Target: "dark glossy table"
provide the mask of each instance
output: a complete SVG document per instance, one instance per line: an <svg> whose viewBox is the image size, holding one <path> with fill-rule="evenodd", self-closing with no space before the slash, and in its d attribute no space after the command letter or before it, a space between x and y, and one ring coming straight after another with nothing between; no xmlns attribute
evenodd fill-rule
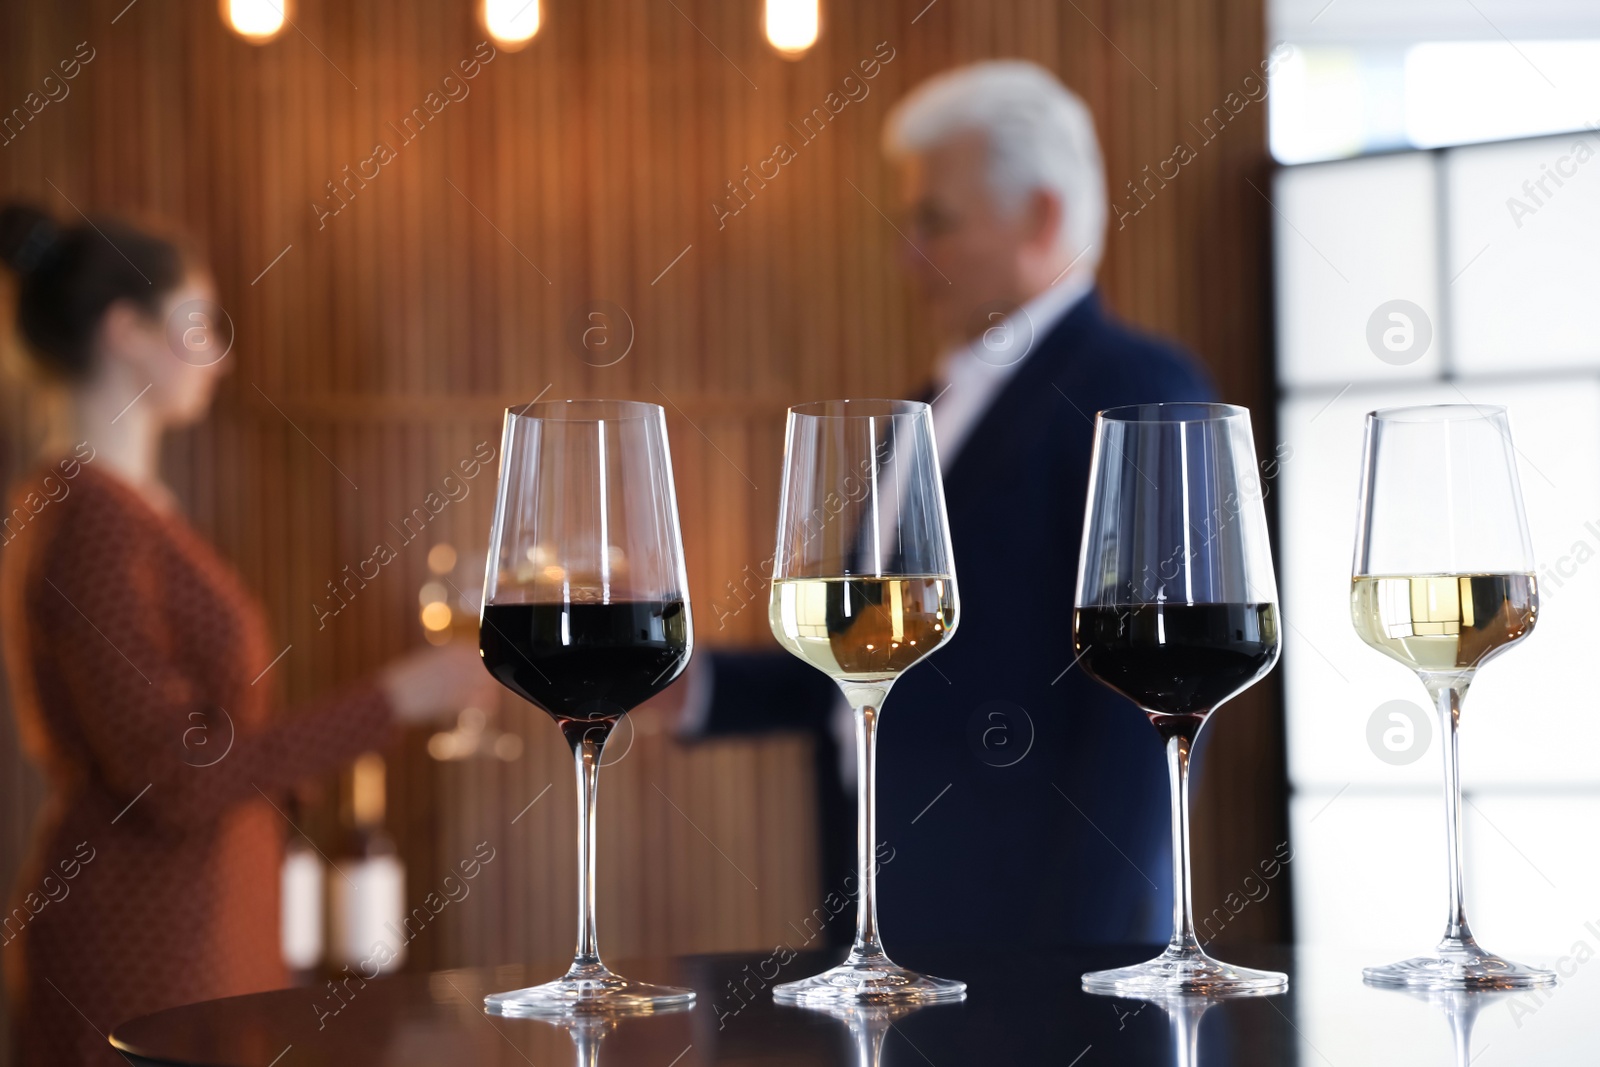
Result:
<svg viewBox="0 0 1600 1067"><path fill-rule="evenodd" d="M1126 963L1150 954L1125 949L1032 953L1013 961L966 951L896 951L900 963L968 981L967 1000L898 1014L874 1009L838 1014L774 1005L769 985L819 970L843 954L802 954L782 964L772 955L687 957L675 960L622 961L615 969L634 978L694 987L699 994L693 1010L645 1017L552 1021L491 1017L481 1011L482 995L546 979L560 968L463 970L376 980L336 998L326 990L292 989L184 1006L119 1025L111 1038L132 1062L237 1067L406 1067L430 1065L685 1067L707 1064L985 1065L1175 1064L1190 1067L1242 1064L1362 1067L1373 1064L1506 1066L1600 1062L1600 968L1578 964L1556 989L1539 993L1424 996L1367 988L1359 971L1369 957L1262 948L1226 953L1231 962L1289 971L1288 994L1226 1001L1149 1002L1087 995L1076 984L1081 971Z"/></svg>

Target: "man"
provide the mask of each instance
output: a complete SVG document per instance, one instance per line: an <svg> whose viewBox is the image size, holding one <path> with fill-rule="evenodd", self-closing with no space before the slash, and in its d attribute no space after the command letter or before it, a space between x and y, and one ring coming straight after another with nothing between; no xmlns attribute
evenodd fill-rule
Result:
<svg viewBox="0 0 1600 1067"><path fill-rule="evenodd" d="M1000 60L954 70L923 83L887 119L885 150L897 167L910 228L904 263L949 344L930 389L960 595L960 628L948 645L900 678L886 704L879 749L880 920L887 944L1004 943L1020 930L1030 945L1166 940L1171 912L1167 781L1160 740L1137 708L1087 677L1073 659L1072 616L1095 411L1129 403L1211 399L1204 374L1176 349L1123 327L1107 315L1093 286L1107 217L1102 164L1091 117L1082 101L1034 63ZM853 738L839 692L824 675L782 653L719 653L704 658L685 688L684 726L691 736L805 728L820 738L825 893L841 899L854 858L853 804L838 779L854 780ZM854 905L839 908L835 933L854 924Z"/></svg>

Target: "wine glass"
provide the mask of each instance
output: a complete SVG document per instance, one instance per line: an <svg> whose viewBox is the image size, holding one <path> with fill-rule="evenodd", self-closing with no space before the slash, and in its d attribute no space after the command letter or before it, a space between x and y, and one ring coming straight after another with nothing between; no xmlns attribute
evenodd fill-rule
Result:
<svg viewBox="0 0 1600 1067"><path fill-rule="evenodd" d="M1506 409L1465 404L1382 409L1368 414L1351 595L1352 620L1357 633L1370 646L1415 670L1437 707L1443 740L1449 899L1445 935L1432 953L1363 971L1369 983L1424 989L1517 989L1554 984L1555 973L1510 962L1478 947L1465 915L1457 731L1462 704L1477 668L1529 634L1537 618L1535 563L1523 508Z"/></svg>
<svg viewBox="0 0 1600 1067"><path fill-rule="evenodd" d="M1266 675L1277 661L1281 646L1277 594L1249 416L1240 406L1200 403L1169 403L1113 408L1097 414L1074 618L1074 642L1079 662L1090 675L1140 706L1165 742L1171 789L1174 934L1166 951L1145 964L1084 974L1082 987L1089 992L1140 997L1169 994L1242 994L1284 991L1287 975L1224 964L1206 955L1195 937L1191 898L1187 787L1190 750L1199 731L1216 708Z"/></svg>
<svg viewBox="0 0 1600 1067"><path fill-rule="evenodd" d="M594 400L535 403L505 414L497 498L489 546L479 643L485 665L500 683L553 716L574 754L578 795L578 934L574 962L562 979L484 998L487 1011L508 1016L592 1010L654 1011L692 1001L692 990L647 985L615 975L601 962L595 936L594 891L596 785L603 745L623 714L668 686L687 666L694 640L664 412L652 403Z"/></svg>
<svg viewBox="0 0 1600 1067"><path fill-rule="evenodd" d="M883 703L897 677L950 639L958 622L957 591L930 407L925 403L885 400L843 400L806 404L789 409L769 622L781 646L836 681L854 712L857 743L858 867L857 930L846 961L824 973L774 987L775 1000L792 1004L921 1003L963 998L966 984L922 975L894 964L883 950L876 915L875 743Z"/></svg>

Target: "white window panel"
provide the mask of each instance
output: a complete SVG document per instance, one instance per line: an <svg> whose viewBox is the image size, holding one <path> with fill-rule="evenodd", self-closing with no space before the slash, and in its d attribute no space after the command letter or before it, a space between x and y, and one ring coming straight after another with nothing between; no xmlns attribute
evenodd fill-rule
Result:
<svg viewBox="0 0 1600 1067"><path fill-rule="evenodd" d="M1405 123L1411 144L1429 147L1516 138L1559 131L1583 129L1600 94L1600 41L1592 40L1498 40L1430 41L1410 48L1405 59Z"/></svg>
<svg viewBox="0 0 1600 1067"><path fill-rule="evenodd" d="M1376 139L1370 123L1374 117L1403 117L1403 96L1394 93L1384 100L1381 91L1400 81L1398 77L1380 80L1363 62L1365 55L1353 49L1337 47L1296 47L1279 62L1270 79L1269 138L1272 156L1280 162L1290 164L1322 161L1357 155ZM1398 57L1392 64L1399 71Z"/></svg>
<svg viewBox="0 0 1600 1067"><path fill-rule="evenodd" d="M1592 309L1600 281L1600 257L1594 256L1592 235L1600 232L1600 136L1587 133L1452 150L1443 156L1449 203L1449 275L1457 277L1450 287L1452 358L1458 373L1504 373L1535 368L1600 367L1600 334L1595 329Z"/></svg>
<svg viewBox="0 0 1600 1067"><path fill-rule="evenodd" d="M1365 730L1370 713L1387 700L1401 698L1427 705L1426 695L1412 672L1367 647L1352 629L1349 600L1364 412L1395 403L1444 399L1436 387L1432 392L1374 393L1351 390L1335 400L1321 396L1289 400L1281 406L1278 431L1293 453L1280 466L1278 571L1285 643L1280 669L1285 672L1289 780L1298 788L1313 785L1337 789L1349 783L1428 786L1438 773L1423 760L1406 767L1393 767L1376 759L1367 747Z"/></svg>
<svg viewBox="0 0 1600 1067"><path fill-rule="evenodd" d="M1575 828L1593 826L1600 820L1600 794L1559 790L1529 794L1503 793L1467 794L1465 805L1468 913L1474 932L1491 950L1510 956L1514 950L1557 956L1570 951L1576 940L1585 939L1600 958L1600 903L1595 902L1593 887L1600 884L1600 841L1591 833L1574 832Z"/></svg>
<svg viewBox="0 0 1600 1067"><path fill-rule="evenodd" d="M1437 296L1436 176L1432 156L1419 153L1296 167L1279 172L1274 183L1274 247L1276 256L1278 369L1280 382L1288 387L1356 382L1400 382L1435 376L1441 365L1442 333ZM1418 359L1400 366L1381 360L1368 345L1368 325L1381 306L1393 300L1407 300L1421 308L1431 324L1432 342Z"/></svg>
<svg viewBox="0 0 1600 1067"><path fill-rule="evenodd" d="M1319 791L1297 794L1291 801L1295 914L1300 963L1296 998L1302 1007L1299 1026L1316 1063L1451 1063L1448 1020L1422 996L1365 987L1360 969L1430 951L1444 930L1448 900L1442 793L1363 795L1355 786L1342 793ZM1600 848L1572 830L1600 819L1600 795L1470 796L1465 815L1468 916L1482 945L1522 963L1560 968L1561 984L1553 991L1518 995L1515 1014L1503 1001L1487 1007L1474 1030L1473 1057L1493 1045L1501 1049L1495 1062L1569 1063L1572 1049L1591 1048L1600 1040L1600 1018L1589 1007L1600 986L1600 915L1591 893L1600 875Z"/></svg>
<svg viewBox="0 0 1600 1067"><path fill-rule="evenodd" d="M1267 13L1270 39L1355 45L1407 43L1430 40L1531 40L1600 37L1600 8L1590 0L1474 0L1469 5L1458 0L1341 0L1333 5L1324 0L1268 0Z"/></svg>
<svg viewBox="0 0 1600 1067"><path fill-rule="evenodd" d="M1402 794L1366 795L1355 788L1295 792L1289 808L1297 944L1345 947L1367 953L1367 964L1379 964L1422 952L1436 942L1444 927L1446 895L1442 798L1436 790Z"/></svg>
<svg viewBox="0 0 1600 1067"><path fill-rule="evenodd" d="M1438 730L1431 721L1429 746L1415 762L1397 766L1379 759L1368 745L1368 721L1382 704L1398 698L1428 710L1430 701L1413 672L1366 646L1355 634L1349 617L1349 587L1365 412L1378 407L1419 403L1499 403L1510 409L1523 491L1540 571L1541 616L1533 636L1482 670L1467 700L1460 740L1466 787L1532 783L1600 784L1600 761L1567 740L1584 731L1593 713L1575 686L1571 666L1593 657L1588 606L1600 598L1600 382L1584 377L1541 382L1434 384L1384 390L1352 389L1333 400L1316 394L1283 402L1278 429L1293 453L1282 463L1276 488L1280 495L1279 580L1285 624L1284 659L1289 775L1296 787L1340 788L1347 783L1384 787L1436 787L1441 775Z"/></svg>
<svg viewBox="0 0 1600 1067"><path fill-rule="evenodd" d="M1295 794L1290 806L1297 936L1300 943L1339 947L1370 955L1369 965L1420 953L1438 940L1446 921L1448 893L1442 784L1437 789L1402 793L1319 789ZM1600 908L1593 900L1592 886L1600 883L1600 841L1572 830L1600 820L1600 793L1555 791L1527 794L1468 791L1463 805L1468 916L1476 935L1493 951L1546 964L1586 937L1600 958Z"/></svg>

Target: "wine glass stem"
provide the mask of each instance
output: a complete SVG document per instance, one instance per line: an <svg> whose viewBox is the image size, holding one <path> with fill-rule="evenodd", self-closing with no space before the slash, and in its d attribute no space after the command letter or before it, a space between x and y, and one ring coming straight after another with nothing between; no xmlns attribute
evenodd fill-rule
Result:
<svg viewBox="0 0 1600 1067"><path fill-rule="evenodd" d="M598 1067L601 1036L592 1034L575 1034L573 1039L575 1046L575 1061L582 1067Z"/></svg>
<svg viewBox="0 0 1600 1067"><path fill-rule="evenodd" d="M594 872L596 853L595 810L602 743L590 737L586 734L572 745L575 761L579 820L578 827L578 934L572 971L597 969L602 966L598 950L595 920L595 887Z"/></svg>
<svg viewBox="0 0 1600 1067"><path fill-rule="evenodd" d="M880 1067L882 1060L882 1048L887 1029L880 1027L874 1027L866 1023L852 1025L852 1033L856 1047L856 1067Z"/></svg>
<svg viewBox="0 0 1600 1067"><path fill-rule="evenodd" d="M1445 941L1469 940L1472 936L1465 916L1463 854L1461 820L1461 796L1457 736L1460 712L1467 688L1465 684L1442 684L1432 688L1439 714L1445 778L1446 821L1450 900Z"/></svg>
<svg viewBox="0 0 1600 1067"><path fill-rule="evenodd" d="M857 929L850 959L884 956L878 931L876 909L876 866L875 752L879 707L862 702L855 710L857 749L858 823L858 874Z"/></svg>
<svg viewBox="0 0 1600 1067"><path fill-rule="evenodd" d="M1167 1009L1169 1014L1175 1067L1199 1067L1198 1038L1200 1019L1208 1008L1205 1004L1196 1007L1180 1002Z"/></svg>
<svg viewBox="0 0 1600 1067"><path fill-rule="evenodd" d="M1188 780L1191 738L1177 733L1167 738L1167 752L1170 784L1173 879L1173 932L1169 952L1185 955L1197 955L1201 951L1194 932L1189 843Z"/></svg>

